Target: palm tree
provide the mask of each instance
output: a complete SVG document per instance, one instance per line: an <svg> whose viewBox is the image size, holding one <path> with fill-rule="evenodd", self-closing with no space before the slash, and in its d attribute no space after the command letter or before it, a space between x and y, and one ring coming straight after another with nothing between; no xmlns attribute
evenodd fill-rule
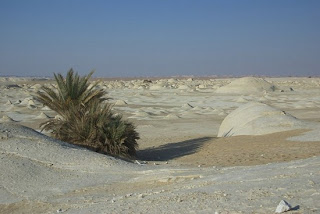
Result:
<svg viewBox="0 0 320 214"><path fill-rule="evenodd" d="M81 77L71 69L70 69L67 74L65 79L61 74L53 74L58 87L52 88L44 86L40 89L44 90L37 93L37 99L46 106L55 111L63 117L65 117L68 109L72 106L80 108L80 104L85 107L90 105L92 101L97 100L101 102L105 100L105 98L102 98L105 94L102 89L96 89L98 82L90 86L89 80L92 75L95 71L91 71L87 76Z"/></svg>
<svg viewBox="0 0 320 214"><path fill-rule="evenodd" d="M90 72L87 76L81 77L71 69L70 69L65 78L60 74L53 74L58 85L54 88L43 86L37 94L37 99L46 106L55 111L62 117L58 118L53 118L41 124L42 129L50 132L55 137L61 140L91 149L98 152L112 155L132 158L136 155L137 141L140 135L136 132L133 124L125 120L120 116L116 116L111 109L111 105L102 103L107 99L104 97L105 93L102 89L97 89L97 83L90 85L89 80L93 72Z"/></svg>

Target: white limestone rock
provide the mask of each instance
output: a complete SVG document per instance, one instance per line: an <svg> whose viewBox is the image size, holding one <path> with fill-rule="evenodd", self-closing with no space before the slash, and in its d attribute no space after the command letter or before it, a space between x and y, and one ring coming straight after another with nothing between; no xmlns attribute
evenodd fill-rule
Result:
<svg viewBox="0 0 320 214"><path fill-rule="evenodd" d="M191 88L187 85L181 85L177 88L180 90L187 90Z"/></svg>
<svg viewBox="0 0 320 214"><path fill-rule="evenodd" d="M12 103L9 99L5 104L6 105L12 105Z"/></svg>
<svg viewBox="0 0 320 214"><path fill-rule="evenodd" d="M180 117L178 115L174 114L170 113L172 114L167 114L169 115L165 116L165 119L180 119Z"/></svg>
<svg viewBox="0 0 320 214"><path fill-rule="evenodd" d="M216 93L231 94L261 94L264 92L272 92L278 89L275 85L274 85L261 78L249 77L245 77L243 78L237 79L233 81L227 85L221 87L216 90Z"/></svg>
<svg viewBox="0 0 320 214"><path fill-rule="evenodd" d="M46 119L50 118L48 115L43 112L41 112L37 117L36 115L36 119Z"/></svg>
<svg viewBox="0 0 320 214"><path fill-rule="evenodd" d="M128 103L123 100L117 100L115 103L116 106L123 106L128 105L126 104Z"/></svg>
<svg viewBox="0 0 320 214"><path fill-rule="evenodd" d="M290 204L284 200L281 200L275 211L275 213L281 213L291 210L291 208L292 208Z"/></svg>
<svg viewBox="0 0 320 214"><path fill-rule="evenodd" d="M27 107L27 108L32 110L37 109L37 106L28 104Z"/></svg>
<svg viewBox="0 0 320 214"><path fill-rule="evenodd" d="M193 80L193 78L188 78L187 80L188 82L192 82Z"/></svg>
<svg viewBox="0 0 320 214"><path fill-rule="evenodd" d="M5 115L1 118L1 122L18 122L16 121L10 117L6 115Z"/></svg>
<svg viewBox="0 0 320 214"><path fill-rule="evenodd" d="M261 135L284 131L310 128L313 126L312 122L303 121L298 119L291 115L281 110L272 107L262 103L254 102L250 102L243 105L238 108L230 113L223 121L220 126L218 133L218 137L225 137L241 135Z"/></svg>
<svg viewBox="0 0 320 214"><path fill-rule="evenodd" d="M51 109L47 106L43 106L45 107L41 108L41 110L46 111L50 111Z"/></svg>

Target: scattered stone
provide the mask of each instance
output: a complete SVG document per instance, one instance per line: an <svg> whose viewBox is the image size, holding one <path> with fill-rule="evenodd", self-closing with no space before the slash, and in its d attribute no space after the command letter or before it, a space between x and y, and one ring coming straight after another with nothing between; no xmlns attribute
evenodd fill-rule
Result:
<svg viewBox="0 0 320 214"><path fill-rule="evenodd" d="M128 195L127 193L125 197L127 198L132 196L134 194L132 193L128 193Z"/></svg>
<svg viewBox="0 0 320 214"><path fill-rule="evenodd" d="M183 105L182 104L182 109L190 109L194 108L191 104L187 103Z"/></svg>
<svg viewBox="0 0 320 214"><path fill-rule="evenodd" d="M121 106L128 105L126 104L128 103L123 100L117 100L115 103L116 106Z"/></svg>
<svg viewBox="0 0 320 214"><path fill-rule="evenodd" d="M178 115L174 114L168 114L168 115L164 117L167 119L179 119L180 117Z"/></svg>
<svg viewBox="0 0 320 214"><path fill-rule="evenodd" d="M140 199L144 198L146 196L143 194L139 194L138 197Z"/></svg>
<svg viewBox="0 0 320 214"><path fill-rule="evenodd" d="M40 110L48 111L52 110L47 106L44 107Z"/></svg>
<svg viewBox="0 0 320 214"><path fill-rule="evenodd" d="M170 80L169 78L167 82L170 83L174 83L178 80L171 78Z"/></svg>
<svg viewBox="0 0 320 214"><path fill-rule="evenodd" d="M21 100L17 100L14 104L20 104L22 101Z"/></svg>
<svg viewBox="0 0 320 214"><path fill-rule="evenodd" d="M201 83L198 87L199 89L203 89L207 88L207 86L202 84Z"/></svg>
<svg viewBox="0 0 320 214"><path fill-rule="evenodd" d="M282 213L288 211L292 208L290 204L284 200L281 200L275 211L275 213Z"/></svg>
<svg viewBox="0 0 320 214"><path fill-rule="evenodd" d="M9 99L6 103L6 105L11 105L12 103Z"/></svg>
<svg viewBox="0 0 320 214"><path fill-rule="evenodd" d="M148 163L146 161L142 161L140 162L137 160L136 159L134 163L138 164L139 165L144 165Z"/></svg>
<svg viewBox="0 0 320 214"><path fill-rule="evenodd" d="M43 112L42 112L35 118L40 119L45 119L50 118L48 115Z"/></svg>
<svg viewBox="0 0 320 214"><path fill-rule="evenodd" d="M30 99L28 98L26 98L19 103L21 105L25 105L25 106L29 104Z"/></svg>
<svg viewBox="0 0 320 214"><path fill-rule="evenodd" d="M56 115L54 118L54 119L59 120L63 120L63 117L60 115Z"/></svg>
<svg viewBox="0 0 320 214"><path fill-rule="evenodd" d="M35 103L31 98L28 102L28 105L35 105Z"/></svg>
<svg viewBox="0 0 320 214"><path fill-rule="evenodd" d="M249 101L248 100L242 97L239 97L239 98L234 101L241 103L245 103Z"/></svg>
<svg viewBox="0 0 320 214"><path fill-rule="evenodd" d="M144 82L142 83L152 83L152 81L148 79L146 79L142 81Z"/></svg>
<svg viewBox="0 0 320 214"><path fill-rule="evenodd" d="M10 117L6 115L4 115L1 120L3 122L18 122L14 120Z"/></svg>
<svg viewBox="0 0 320 214"><path fill-rule="evenodd" d="M27 108L30 109L36 109L38 108L34 105L29 105L28 103Z"/></svg>
<svg viewBox="0 0 320 214"><path fill-rule="evenodd" d="M190 87L186 85L181 85L177 88L181 90L186 90L190 89Z"/></svg>

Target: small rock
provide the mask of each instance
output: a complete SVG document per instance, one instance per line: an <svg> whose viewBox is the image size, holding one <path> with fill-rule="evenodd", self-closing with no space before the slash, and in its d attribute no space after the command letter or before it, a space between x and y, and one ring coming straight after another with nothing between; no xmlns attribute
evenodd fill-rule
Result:
<svg viewBox="0 0 320 214"><path fill-rule="evenodd" d="M193 80L193 78L188 78L187 80L188 82L192 82Z"/></svg>
<svg viewBox="0 0 320 214"><path fill-rule="evenodd" d="M127 105L127 102L123 100L117 100L115 103L116 106L122 106Z"/></svg>
<svg viewBox="0 0 320 214"><path fill-rule="evenodd" d="M58 213L62 213L63 211L61 208L56 211Z"/></svg>
<svg viewBox="0 0 320 214"><path fill-rule="evenodd" d="M140 162L137 160L136 160L133 162L139 165L144 165L148 163L146 161L142 161Z"/></svg>
<svg viewBox="0 0 320 214"><path fill-rule="evenodd" d="M146 196L143 194L139 194L138 197L140 199L144 198Z"/></svg>
<svg viewBox="0 0 320 214"><path fill-rule="evenodd" d="M18 122L16 121L10 117L6 115L4 115L1 120L4 122Z"/></svg>
<svg viewBox="0 0 320 214"><path fill-rule="evenodd" d="M126 198L130 197L134 194L131 193L128 193L126 196Z"/></svg>
<svg viewBox="0 0 320 214"><path fill-rule="evenodd" d="M9 99L6 103L6 105L11 105L12 103Z"/></svg>
<svg viewBox="0 0 320 214"><path fill-rule="evenodd" d="M152 83L152 80L146 79L142 81L144 82L142 83Z"/></svg>
<svg viewBox="0 0 320 214"><path fill-rule="evenodd" d="M275 211L275 213L282 213L288 211L292 208L290 204L284 200L281 200Z"/></svg>

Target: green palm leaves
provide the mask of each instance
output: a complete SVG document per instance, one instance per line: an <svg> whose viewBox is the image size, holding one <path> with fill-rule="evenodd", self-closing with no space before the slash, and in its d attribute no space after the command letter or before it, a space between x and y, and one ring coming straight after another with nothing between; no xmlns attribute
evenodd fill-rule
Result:
<svg viewBox="0 0 320 214"><path fill-rule="evenodd" d="M110 104L104 104L105 98L104 99L105 92L97 87L98 83L90 84L89 80L93 73L91 71L87 76L81 77L71 69L70 69L65 78L60 74L54 74L57 85L55 88L43 86L37 94L37 99L46 106L58 113L60 117L50 119L41 125L43 130L50 131L53 136L61 140L89 148L95 151L112 155L127 157L134 157L138 146L137 141L140 135L136 132L133 124L125 120L120 116L114 114L111 110Z"/></svg>

